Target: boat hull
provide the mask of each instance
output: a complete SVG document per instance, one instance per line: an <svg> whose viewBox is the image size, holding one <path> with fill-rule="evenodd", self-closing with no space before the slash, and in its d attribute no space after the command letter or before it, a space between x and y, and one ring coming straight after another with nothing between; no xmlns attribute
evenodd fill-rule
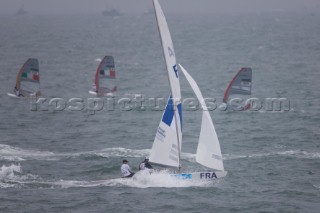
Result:
<svg viewBox="0 0 320 213"><path fill-rule="evenodd" d="M98 94L94 91L89 91L89 94L96 95Z"/></svg>
<svg viewBox="0 0 320 213"><path fill-rule="evenodd" d="M7 93L8 96L15 98L21 98L16 95L11 93Z"/></svg>
<svg viewBox="0 0 320 213"><path fill-rule="evenodd" d="M112 93L105 93L101 95L97 93L94 91L89 91L89 95L90 94L98 96L109 97L114 97L114 94Z"/></svg>
<svg viewBox="0 0 320 213"><path fill-rule="evenodd" d="M217 172L202 172L186 173L176 174L172 174L170 175L179 178L177 179L190 180L214 180L216 179L225 177L227 174L227 172L225 171L219 171Z"/></svg>

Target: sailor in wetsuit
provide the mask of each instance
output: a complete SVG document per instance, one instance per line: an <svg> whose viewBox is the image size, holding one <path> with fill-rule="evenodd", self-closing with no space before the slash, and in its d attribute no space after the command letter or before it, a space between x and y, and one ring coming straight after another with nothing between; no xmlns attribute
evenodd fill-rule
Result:
<svg viewBox="0 0 320 213"><path fill-rule="evenodd" d="M18 89L16 85L14 88L14 92L17 97L23 96Z"/></svg>
<svg viewBox="0 0 320 213"><path fill-rule="evenodd" d="M144 161L141 162L139 166L139 170L152 169L153 169L153 168L149 162L149 158L147 157L145 157Z"/></svg>
<svg viewBox="0 0 320 213"><path fill-rule="evenodd" d="M129 164L128 166L128 162L125 158L123 161L123 163L121 167L121 171L123 178L128 178L132 177L135 173L131 171Z"/></svg>

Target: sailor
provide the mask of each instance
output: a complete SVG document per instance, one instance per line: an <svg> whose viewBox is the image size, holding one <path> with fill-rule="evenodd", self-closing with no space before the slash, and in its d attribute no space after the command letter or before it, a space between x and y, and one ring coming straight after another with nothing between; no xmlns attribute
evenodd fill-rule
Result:
<svg viewBox="0 0 320 213"><path fill-rule="evenodd" d="M37 91L36 93L36 97L42 96L41 91Z"/></svg>
<svg viewBox="0 0 320 213"><path fill-rule="evenodd" d="M16 85L14 88L14 92L17 97L23 96L24 95L20 94L20 92L18 88L17 87Z"/></svg>
<svg viewBox="0 0 320 213"><path fill-rule="evenodd" d="M132 177L135 173L131 171L129 164L128 166L128 162L125 158L123 161L123 163L121 167L121 171L123 178L128 178Z"/></svg>
<svg viewBox="0 0 320 213"><path fill-rule="evenodd" d="M98 93L98 89L97 89L95 84L93 84L92 86L93 92L94 90L97 94Z"/></svg>
<svg viewBox="0 0 320 213"><path fill-rule="evenodd" d="M139 170L152 169L153 169L153 168L149 162L149 158L147 157L145 157L144 161L141 162L139 166Z"/></svg>

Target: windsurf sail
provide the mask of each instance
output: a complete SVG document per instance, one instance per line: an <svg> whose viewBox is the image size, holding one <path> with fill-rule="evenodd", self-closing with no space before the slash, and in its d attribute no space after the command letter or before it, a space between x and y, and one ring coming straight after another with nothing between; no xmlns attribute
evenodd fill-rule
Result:
<svg viewBox="0 0 320 213"><path fill-rule="evenodd" d="M185 76L190 85L194 92L201 106L202 110L202 119L201 128L196 156L196 161L201 164L209 168L215 169L217 170L224 171L224 169L221 151L220 145L211 117L205 102L202 94L196 82L186 70L179 64L181 70Z"/></svg>
<svg viewBox="0 0 320 213"><path fill-rule="evenodd" d="M238 97L239 98L243 98L247 97L251 95L252 85L252 69L250 68L241 68L235 76L231 81L224 95L223 102L230 105L229 101L233 99L232 98ZM249 107L245 106L244 109Z"/></svg>
<svg viewBox="0 0 320 213"><path fill-rule="evenodd" d="M155 9L155 13L161 42L168 75L171 92L170 96L158 128L156 134L154 142L151 150L150 157L150 161L158 164L176 167L180 167L180 159L182 136L182 122L181 95L179 77L178 71L176 63L176 59L172 41L169 29L163 12L158 1L159 0L154 0L153 3Z"/></svg>
<svg viewBox="0 0 320 213"><path fill-rule="evenodd" d="M17 75L16 80L15 92L18 91L20 96L28 97L33 96L37 96L41 95L40 90L40 82L39 67L39 63L37 59L33 58L29 58L20 69Z"/></svg>
<svg viewBox="0 0 320 213"><path fill-rule="evenodd" d="M117 87L114 80L116 77L114 58L111 56L105 56L101 62L100 63L96 71L95 78L95 91L97 95L101 95L101 96L109 93L113 93L117 91Z"/></svg>

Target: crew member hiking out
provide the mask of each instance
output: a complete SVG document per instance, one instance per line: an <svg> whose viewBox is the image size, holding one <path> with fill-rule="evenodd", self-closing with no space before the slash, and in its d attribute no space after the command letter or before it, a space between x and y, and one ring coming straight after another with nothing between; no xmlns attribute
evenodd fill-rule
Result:
<svg viewBox="0 0 320 213"><path fill-rule="evenodd" d="M132 172L131 168L130 170L130 165L129 167L128 162L125 158L123 161L123 163L121 167L121 171L123 178L129 178L131 177L136 173Z"/></svg>
<svg viewBox="0 0 320 213"><path fill-rule="evenodd" d="M145 157L144 161L141 162L139 166L139 170L152 169L153 169L153 168L149 162L149 158L147 157Z"/></svg>

